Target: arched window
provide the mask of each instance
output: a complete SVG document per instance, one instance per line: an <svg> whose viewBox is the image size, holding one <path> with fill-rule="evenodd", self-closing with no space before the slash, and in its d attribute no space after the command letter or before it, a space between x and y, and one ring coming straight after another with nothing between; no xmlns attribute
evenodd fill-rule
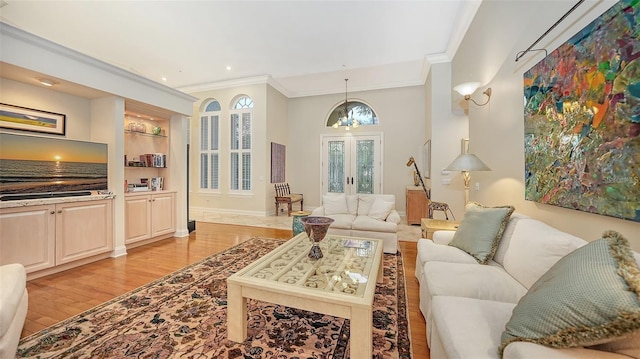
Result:
<svg viewBox="0 0 640 359"><path fill-rule="evenodd" d="M217 100L211 100L206 106L200 117L200 189L205 190L219 190L219 119L221 111L221 106Z"/></svg>
<svg viewBox="0 0 640 359"><path fill-rule="evenodd" d="M332 127L336 128L344 126L344 127L349 126L354 127L354 122L357 123L355 127L361 126L374 125L378 125L378 118L374 110L368 104L356 100L348 101L346 116L345 115L345 106L344 102L337 105L330 113L326 123L326 127Z"/></svg>
<svg viewBox="0 0 640 359"><path fill-rule="evenodd" d="M248 192L251 191L251 168L252 146L252 130L251 126L253 102L251 98L247 96L241 96L233 103L230 118L230 191Z"/></svg>

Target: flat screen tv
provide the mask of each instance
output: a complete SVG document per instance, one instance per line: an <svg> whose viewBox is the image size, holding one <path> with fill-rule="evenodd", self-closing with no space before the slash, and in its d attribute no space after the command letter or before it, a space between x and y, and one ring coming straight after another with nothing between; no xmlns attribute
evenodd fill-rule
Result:
<svg viewBox="0 0 640 359"><path fill-rule="evenodd" d="M0 200L69 196L90 194L90 191L108 190L108 155L107 144L54 138L29 136L5 133L0 133Z"/></svg>

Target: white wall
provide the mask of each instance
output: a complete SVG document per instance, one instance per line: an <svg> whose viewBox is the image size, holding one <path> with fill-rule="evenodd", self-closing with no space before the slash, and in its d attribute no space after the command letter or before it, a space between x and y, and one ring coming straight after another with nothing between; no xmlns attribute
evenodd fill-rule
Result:
<svg viewBox="0 0 640 359"><path fill-rule="evenodd" d="M559 1L546 1L542 7L540 1L483 1L452 63L453 84L470 81L481 81L484 85L473 97L482 99L481 91L488 86L492 87L493 95L488 106L479 108L472 106L469 111L469 120L471 149L491 168L492 172L474 172L471 179L472 185L470 199L489 205L513 204L518 212L524 213L589 241L599 239L604 230L611 229L618 231L630 240L635 250L640 250L640 223L537 203L524 200L524 167L523 73L544 57L543 53L530 53L518 62L514 61L516 54L525 49L543 33L572 6L573 2ZM583 4L536 47L544 47L552 51L612 5L614 1L591 2ZM474 191L474 182L480 183L480 191ZM459 96L454 95L453 102L459 101Z"/></svg>
<svg viewBox="0 0 640 359"><path fill-rule="evenodd" d="M351 130L352 133L382 133L384 141L383 156L384 169L383 182L383 193L396 195L396 207L400 213L405 213L405 187L413 185L413 167L409 168L405 166L410 156L418 157L425 139L425 88L421 86L348 93L350 100L361 100L370 105L378 115L380 125L374 126L364 126ZM321 202L320 143L322 134L344 134L346 130L326 127L326 120L331 110L338 104L344 102L344 94L333 94L289 99L289 110L288 119L289 137L287 149L287 178L293 190L304 194L305 208L316 208Z"/></svg>

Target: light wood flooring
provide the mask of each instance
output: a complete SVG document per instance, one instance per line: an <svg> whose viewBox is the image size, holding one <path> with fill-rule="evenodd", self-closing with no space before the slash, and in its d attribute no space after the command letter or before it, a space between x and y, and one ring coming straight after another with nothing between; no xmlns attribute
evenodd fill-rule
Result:
<svg viewBox="0 0 640 359"><path fill-rule="evenodd" d="M197 222L196 231L184 238L171 238L128 250L128 255L117 258L110 258L30 281L26 284L29 295L29 304L27 317L22 333L23 337L44 329L58 322L82 312L199 260L247 240L254 236L289 239L292 235L290 230ZM409 307L409 317L414 359L429 359L429 353L426 345L425 322L419 308L419 289L415 275L416 243L400 241L400 249L403 254Z"/></svg>

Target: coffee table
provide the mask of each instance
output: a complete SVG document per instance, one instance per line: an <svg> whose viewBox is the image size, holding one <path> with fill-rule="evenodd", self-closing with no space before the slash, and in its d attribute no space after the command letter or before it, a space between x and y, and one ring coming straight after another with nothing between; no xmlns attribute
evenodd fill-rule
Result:
<svg viewBox="0 0 640 359"><path fill-rule="evenodd" d="M378 239L359 238L329 235L319 243L324 257L315 261L307 257L312 244L304 231L260 259L234 274L227 279L227 323L229 340L241 342L247 338L247 298L254 299L324 314L350 319L350 358L372 358L372 307L376 283L382 281L383 266L382 261L383 241Z"/></svg>

